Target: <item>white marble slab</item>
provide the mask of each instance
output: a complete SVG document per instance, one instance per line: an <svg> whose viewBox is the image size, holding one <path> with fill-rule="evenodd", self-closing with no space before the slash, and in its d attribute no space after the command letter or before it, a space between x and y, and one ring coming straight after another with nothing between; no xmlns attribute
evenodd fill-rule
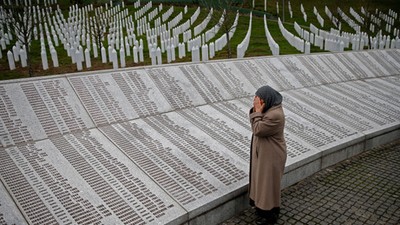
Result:
<svg viewBox="0 0 400 225"><path fill-rule="evenodd" d="M24 217L21 213L19 208L18 207L15 203L13 199L8 193L7 189L2 185L4 184L0 182L0 194L1 192L0 199L0 221L1 221L6 224L19 224L24 225L28 224Z"/></svg>
<svg viewBox="0 0 400 225"><path fill-rule="evenodd" d="M4 150L9 157L2 160L12 165L19 176L8 173L2 167L2 177L9 185L8 191L11 193L30 223L55 221L60 224L75 223L79 224L100 222L106 224L134 223L157 224L161 222L171 222L178 224L186 220L185 216L186 212L130 160L110 142L97 129L48 139L23 146L9 148ZM20 191L20 187L29 187L27 191ZM30 207L35 205L35 211Z"/></svg>
<svg viewBox="0 0 400 225"><path fill-rule="evenodd" d="M233 207L234 198L244 194L247 185L251 132L248 115L255 91L261 86L270 85L282 93L286 122L285 135L288 148L288 156L283 184L287 186L341 160L361 152L364 146L371 146L395 138L400 127L400 50L379 50L374 51L286 56L154 66L110 71L0 82L0 163L5 166L0 167L0 219L13 223L84 223L121 224L125 223L146 224L181 224L208 214L212 210L230 202L226 207Z"/></svg>
<svg viewBox="0 0 400 225"><path fill-rule="evenodd" d="M4 147L34 140L38 140L47 138L51 136L58 135L94 127L93 122L83 107L66 79L62 78L38 80L33 81L25 80L21 82L9 83L4 85L0 84L0 95L2 102L0 124L0 144Z"/></svg>

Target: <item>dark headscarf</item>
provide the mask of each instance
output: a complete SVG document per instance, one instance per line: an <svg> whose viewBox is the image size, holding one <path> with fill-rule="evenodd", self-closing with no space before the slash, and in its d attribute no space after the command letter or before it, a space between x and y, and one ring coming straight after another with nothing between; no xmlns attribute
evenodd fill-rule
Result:
<svg viewBox="0 0 400 225"><path fill-rule="evenodd" d="M280 93L269 86L267 85L261 87L256 91L255 95L259 97L264 100L265 106L263 113L264 113L270 109L272 107L278 105L282 103L282 97Z"/></svg>

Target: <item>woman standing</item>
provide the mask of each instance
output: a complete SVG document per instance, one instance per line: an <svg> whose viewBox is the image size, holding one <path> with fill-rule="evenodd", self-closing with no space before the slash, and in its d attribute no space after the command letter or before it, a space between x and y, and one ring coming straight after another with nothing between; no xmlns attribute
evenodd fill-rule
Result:
<svg viewBox="0 0 400 225"><path fill-rule="evenodd" d="M250 169L249 194L250 204L256 208L257 224L272 224L276 222L279 216L281 196L281 179L283 175L287 156L286 151L286 143L284 137L285 116L282 106L282 98L281 94L269 86L263 86L256 91L253 103L253 107L250 111L250 121L253 132L251 146Z"/></svg>

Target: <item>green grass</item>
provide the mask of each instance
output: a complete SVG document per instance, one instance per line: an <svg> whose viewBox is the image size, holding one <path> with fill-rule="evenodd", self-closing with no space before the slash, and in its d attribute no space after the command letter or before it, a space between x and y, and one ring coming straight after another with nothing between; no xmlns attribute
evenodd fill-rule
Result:
<svg viewBox="0 0 400 225"><path fill-rule="evenodd" d="M326 4L333 13L337 5L350 17L349 8L352 7L361 15L360 7L370 2L368 8L370 11L381 10L387 14L389 7L400 14L400 1L396 0L383 0L378 2L370 0L330 0L310 1L290 0L293 12L293 18L290 18L289 11L287 5L288 0L285 0L285 28L297 36L297 34L294 29L293 23L296 22L305 29L309 30L310 22L321 29L330 30L333 26L326 15L324 8ZM48 52L49 70L43 71L40 54L40 46L39 41L35 40L31 44L32 56L32 63L35 76L42 76L77 72L76 65L71 63L71 58L67 54L62 45L56 48L60 66L59 68L53 68L48 46L46 46ZM265 56L272 55L265 36L263 16L261 16L264 12L264 1L256 1L255 12L253 15L252 30L249 46L244 57ZM282 0L278 1L280 5L280 11L277 15L276 6L276 1L268 0L267 12L268 14L268 27L274 39L280 45L280 55L293 54L301 54L287 42L280 32L276 18L282 14ZM17 69L10 72L6 55L7 51L3 50L2 53L3 57L0 61L0 80L4 80L29 77L27 68L21 68L20 63L16 63ZM242 42L247 33L249 22L249 13L241 13L239 19L239 23L235 33L231 40L232 57L236 57L236 48L238 44ZM138 64L134 64L132 56L126 58L127 67L151 65L145 36L141 36L136 39L142 39L146 45L144 53L146 62ZM92 68L86 69L84 64L84 71L92 71L113 68L111 63L102 64L101 60L100 51L97 59L92 58ZM188 5L188 13L184 15L180 24L186 22L193 14L198 6L196 5ZM192 28L201 23L208 16L209 11L203 7L199 16ZM325 21L325 26L321 28L316 17L313 13L314 5ZM69 1L65 1L60 0L59 3L66 20L68 13ZM204 32L213 27L221 15L220 11L214 10L214 14L217 20L211 20ZM217 52L214 59L223 59L228 57L227 50L227 46L221 51ZM174 5L175 10L170 19L174 18L179 12L183 11L183 4ZM299 7L302 2L308 16L307 23L304 19ZM177 62L191 61L191 55L188 51L185 59L178 59L178 48L176 54ZM125 1L130 14L134 14L133 1ZM343 22L342 25L342 30L354 33L353 29ZM158 14L161 15L169 9L172 4L163 3L163 10ZM222 28L211 41L214 41L223 34ZM311 46L311 52L321 52L320 48ZM163 54L163 63L166 64L167 60L166 54ZM395 27L400 28L400 23L398 19L395 24ZM160 4L153 2L153 7L151 11ZM245 4L248 8L249 3Z"/></svg>

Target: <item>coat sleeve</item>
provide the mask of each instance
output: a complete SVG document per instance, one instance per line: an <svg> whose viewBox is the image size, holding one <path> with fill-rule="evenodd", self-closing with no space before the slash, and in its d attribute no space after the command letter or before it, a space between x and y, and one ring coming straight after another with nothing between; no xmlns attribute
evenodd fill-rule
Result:
<svg viewBox="0 0 400 225"><path fill-rule="evenodd" d="M250 119L252 130L254 135L260 137L264 137L273 135L279 132L279 128L281 125L281 120L275 113L267 115L259 112L253 112L251 113L250 114Z"/></svg>

